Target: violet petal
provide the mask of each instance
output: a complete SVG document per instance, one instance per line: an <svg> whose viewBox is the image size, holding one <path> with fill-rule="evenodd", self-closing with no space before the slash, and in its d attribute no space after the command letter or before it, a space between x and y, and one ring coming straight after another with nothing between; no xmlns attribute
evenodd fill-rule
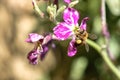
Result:
<svg viewBox="0 0 120 80"><path fill-rule="evenodd" d="M72 31L72 26L70 26L64 22L63 22L59 24L53 29L54 31L55 36L60 40L65 40L66 39L73 34Z"/></svg>
<svg viewBox="0 0 120 80"><path fill-rule="evenodd" d="M69 4L71 1L72 0L65 0L63 1Z"/></svg>
<svg viewBox="0 0 120 80"><path fill-rule="evenodd" d="M49 34L45 36L43 41L42 45L47 44L52 40L52 36L53 35Z"/></svg>
<svg viewBox="0 0 120 80"><path fill-rule="evenodd" d="M87 22L89 18L87 17L85 17L82 21L80 27L81 30L86 30L87 25L86 22Z"/></svg>
<svg viewBox="0 0 120 80"><path fill-rule="evenodd" d="M38 63L37 59L38 55L37 51L35 50L33 50L29 52L27 58L28 59L30 63L34 65Z"/></svg>
<svg viewBox="0 0 120 80"><path fill-rule="evenodd" d="M77 48L75 44L75 40L74 39L70 41L72 42L69 43L68 50L68 56L71 57L75 55L77 51Z"/></svg>
<svg viewBox="0 0 120 80"><path fill-rule="evenodd" d="M44 37L43 36L36 33L31 33L27 36L29 36L26 40L26 42L33 43L37 41L42 40Z"/></svg>
<svg viewBox="0 0 120 80"><path fill-rule="evenodd" d="M43 48L43 52L41 52L40 57L41 60L43 60L45 56L49 49L47 45L44 45Z"/></svg>
<svg viewBox="0 0 120 80"><path fill-rule="evenodd" d="M63 17L64 21L69 24L74 25L72 24L77 25L78 23L79 17L79 13L77 12L78 11L72 8L68 8L64 10Z"/></svg>

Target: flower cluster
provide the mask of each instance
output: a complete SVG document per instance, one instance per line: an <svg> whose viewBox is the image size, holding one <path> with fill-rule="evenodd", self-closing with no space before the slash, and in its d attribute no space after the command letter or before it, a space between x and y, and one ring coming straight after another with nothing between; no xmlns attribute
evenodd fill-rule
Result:
<svg viewBox="0 0 120 80"><path fill-rule="evenodd" d="M68 56L74 56L76 54L77 50L76 40L77 36L80 36L76 34L80 33L78 32L86 31L86 22L88 19L88 17L85 17L82 21L80 27L78 24L79 17L79 13L77 12L78 11L72 8L67 8L64 10L63 17L64 22L59 23L54 29L53 28L54 33L59 40L65 40L69 38L70 37L72 37L72 39L70 43L69 42L68 52Z"/></svg>
<svg viewBox="0 0 120 80"><path fill-rule="evenodd" d="M28 39L27 37L26 42L31 43L33 43L35 45L32 51L29 52L27 57L31 64L36 64L38 63L38 59L39 57L42 61L43 60L45 56L49 49L48 47L53 39L59 40L63 40L72 39L69 44L68 49L68 56L72 57L73 56L77 53L77 46L81 44L84 44L86 40L88 37L88 33L86 31L86 22L88 19L88 17L86 17L82 20L80 26L78 23L79 18L79 14L78 11L73 8L72 8L68 6L64 11L63 14L63 19L64 21L59 23L59 24L56 25L53 29L53 34L49 34L44 36L34 33L30 33ZM64 2L68 4L71 3L71 0L64 0Z"/></svg>
<svg viewBox="0 0 120 80"><path fill-rule="evenodd" d="M35 46L34 46L33 50L29 52L27 57L31 64L37 64L38 63L38 59L39 57L42 61L43 60L45 56L49 49L48 47L52 40L52 36L53 35L49 34L45 36L40 35L35 33L30 33L28 39L27 37L26 42L30 43L34 43Z"/></svg>

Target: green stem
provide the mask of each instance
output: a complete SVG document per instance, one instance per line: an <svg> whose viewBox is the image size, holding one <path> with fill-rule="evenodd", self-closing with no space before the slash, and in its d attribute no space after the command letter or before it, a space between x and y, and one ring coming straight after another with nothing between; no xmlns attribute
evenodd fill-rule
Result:
<svg viewBox="0 0 120 80"><path fill-rule="evenodd" d="M119 80L120 78L120 72L111 61L108 56L106 51L102 50L102 49L99 45L92 41L88 39L87 38L87 43L95 49L97 50L104 60L113 73L118 77Z"/></svg>

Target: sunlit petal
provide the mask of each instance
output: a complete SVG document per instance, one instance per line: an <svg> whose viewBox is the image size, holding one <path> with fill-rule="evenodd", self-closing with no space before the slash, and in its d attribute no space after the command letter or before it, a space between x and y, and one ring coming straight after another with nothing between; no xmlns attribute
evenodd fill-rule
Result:
<svg viewBox="0 0 120 80"><path fill-rule="evenodd" d="M38 41L40 40L43 40L44 37L43 36L36 33L31 33L27 36L30 36L26 39L26 43L27 42L33 43Z"/></svg>

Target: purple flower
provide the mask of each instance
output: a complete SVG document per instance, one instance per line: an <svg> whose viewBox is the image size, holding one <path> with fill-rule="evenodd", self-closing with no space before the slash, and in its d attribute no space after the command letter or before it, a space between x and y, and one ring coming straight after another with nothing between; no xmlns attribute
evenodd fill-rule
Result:
<svg viewBox="0 0 120 80"><path fill-rule="evenodd" d="M33 50L29 52L27 57L30 63L35 65L36 64L38 63L38 59L39 57L42 61L43 60L45 56L49 49L48 47L52 39L52 38L51 34L46 35L45 37L41 35L34 33L30 33L28 39L27 37L26 42L30 43L34 43L35 45Z"/></svg>
<svg viewBox="0 0 120 80"><path fill-rule="evenodd" d="M74 56L76 54L77 50L77 48L75 47L77 47L75 42L76 36L76 32L80 31L81 30L86 30L86 22L88 19L88 17L85 17L82 21L80 27L78 23L79 17L79 13L77 12L78 11L72 8L66 8L64 12L63 13L63 18L64 22L59 23L53 30L55 35L58 39L59 40L65 40L69 38L70 37L72 37L72 41L69 43L68 52L68 56Z"/></svg>

